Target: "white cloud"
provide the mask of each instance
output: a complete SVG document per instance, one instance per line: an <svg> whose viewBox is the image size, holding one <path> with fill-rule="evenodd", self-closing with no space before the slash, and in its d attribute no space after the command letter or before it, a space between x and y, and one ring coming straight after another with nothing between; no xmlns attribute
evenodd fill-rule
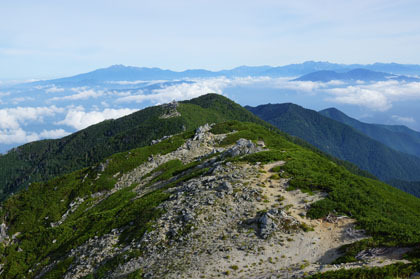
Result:
<svg viewBox="0 0 420 279"><path fill-rule="evenodd" d="M391 80L393 81L383 81L371 84L360 84L343 87L326 89L324 90L332 96L328 98L328 100L341 103L357 105L369 108L373 110L381 111L385 111L391 108L393 103L404 100L420 100L420 82L410 82L410 83Z"/></svg>
<svg viewBox="0 0 420 279"><path fill-rule="evenodd" d="M304 93L312 95L317 95L329 101L366 107L374 111L385 111L391 108L394 103L403 100L420 100L420 82L402 82L394 80L384 81L372 83L357 82L353 84L335 80L328 82L292 81L288 78L250 77L229 79L224 77L219 78L203 79L197 79L191 84L183 83L155 90L150 94L141 94L128 96L117 99L117 102L143 102L147 100L157 103L163 103L174 99L178 100L189 99L204 94L212 92L222 94L227 87L244 86L259 88L269 88L290 90Z"/></svg>
<svg viewBox="0 0 420 279"><path fill-rule="evenodd" d="M168 80L157 80L149 81L141 80L137 80L135 81L110 81L106 83L110 84L127 85L135 85L144 83L145 84L149 85L159 83L165 82Z"/></svg>
<svg viewBox="0 0 420 279"><path fill-rule="evenodd" d="M88 111L82 106L69 106L65 108L59 108L55 106L35 107L21 107L0 109L0 142L21 142L43 138L66 136L67 132L62 129L52 130L45 126L47 130L40 133L28 132L26 127L33 123L42 123L45 119L52 122L46 124L66 125L75 129L82 129L107 119L121 117L136 111L132 108L112 109L113 103L141 103L147 101L155 104L166 103L173 100L182 100L194 98L204 94L211 93L223 94L226 89L234 87L252 88L257 92L262 88L276 89L283 90L311 95L334 102L354 105L368 108L372 111L386 111L396 102L403 100L420 100L420 83L412 82L385 81L374 83L363 83L359 82L351 84L344 83L340 81L333 81L326 83L319 82L291 81L287 78L251 77L233 78L220 77L207 79L191 79L189 83L180 83L145 92L140 90L135 93L128 91L111 91L91 89L86 87L81 87L69 89L76 93L70 96L56 97L49 100L86 100L92 98L97 98L97 107ZM396 121L409 124L414 122L413 118L395 115L391 117ZM62 92L62 88L52 86L43 90L53 92ZM10 92L0 92L0 96L10 96ZM57 118L57 114L63 114L64 117ZM14 98L16 102L25 100ZM9 99L2 99L6 101L10 103Z"/></svg>
<svg viewBox="0 0 420 279"><path fill-rule="evenodd" d="M62 129L54 130L45 130L40 133L26 131L20 126L25 125L29 125L29 123L34 122L40 123L44 121L44 117L48 117L55 116L56 114L64 112L64 109L53 106L49 107L21 107L1 109L0 112L0 143L5 144L15 144L24 143L37 140L44 138L56 138L69 134Z"/></svg>
<svg viewBox="0 0 420 279"><path fill-rule="evenodd" d="M25 143L37 140L38 140L40 136L35 133L28 133L21 128L17 128L19 129L0 129L0 143L4 144L8 144Z"/></svg>
<svg viewBox="0 0 420 279"><path fill-rule="evenodd" d="M141 95L142 91L138 91L140 94L130 95L118 98L116 101L120 103L129 103L133 102L140 103L147 101L150 101L154 103L165 103L174 100L182 100L192 98L208 93L217 93L221 94L222 89L223 85L215 83L204 82L200 83L187 84L187 83L170 86L164 88L153 90L152 94L142 94Z"/></svg>
<svg viewBox="0 0 420 279"><path fill-rule="evenodd" d="M5 144L20 144L35 141L42 139L51 139L60 138L70 134L63 129L49 130L44 130L40 133L28 132L20 128L16 129L0 129L0 143Z"/></svg>
<svg viewBox="0 0 420 279"><path fill-rule="evenodd" d="M13 98L12 100L13 104L17 104L18 103L23 102L27 99L23 97L16 97L18 98Z"/></svg>
<svg viewBox="0 0 420 279"><path fill-rule="evenodd" d="M295 91L313 92L314 90L318 90L326 87L326 84L320 82L304 81L295 81L283 82L285 81L279 79L275 84L277 88L286 89L297 90Z"/></svg>
<svg viewBox="0 0 420 279"><path fill-rule="evenodd" d="M63 88L55 87L57 86L53 85L51 87L46 89L45 92L48 93L53 93L64 92L65 89Z"/></svg>
<svg viewBox="0 0 420 279"><path fill-rule="evenodd" d="M383 111L388 110L392 106L386 96L377 91L365 88L362 88L354 86L350 86L345 88L334 88L326 90L330 93L335 96L327 99L335 102L347 104L358 105L364 106L374 110Z"/></svg>
<svg viewBox="0 0 420 279"><path fill-rule="evenodd" d="M0 109L0 129L12 129L16 130L19 129L21 124L24 124L30 121L42 122L45 116L53 116L59 113L61 113L65 110L62 108L57 108L55 105L50 107L20 107L12 108Z"/></svg>
<svg viewBox="0 0 420 279"><path fill-rule="evenodd" d="M136 111L135 109L110 109L108 108L102 111L93 111L87 112L81 107L76 107L69 110L66 115L65 119L55 123L58 125L66 125L72 127L76 129L83 129L89 126L103 121L109 119L113 119L121 117L132 113Z"/></svg>
<svg viewBox="0 0 420 279"><path fill-rule="evenodd" d="M140 89L137 94L131 94L117 99L116 101L122 103L127 103L134 102L141 103L147 101L155 102L155 104L168 102L172 100L183 100L197 97L204 94L211 93L223 94L223 92L226 88L233 87L248 87L263 88L286 89L308 93L312 93L328 87L343 85L343 81L331 81L327 83L306 81L290 81L291 77L285 78L257 77L240 77L231 79L224 77L216 77L218 78L200 79L190 79L191 83L183 83L167 86L163 88L153 90L151 94L144 94Z"/></svg>
<svg viewBox="0 0 420 279"><path fill-rule="evenodd" d="M415 119L411 117L407 117L396 115L392 115L391 118L398 122L408 124L412 124L416 123Z"/></svg>
<svg viewBox="0 0 420 279"><path fill-rule="evenodd" d="M120 97L129 96L131 95L131 92L129 91L110 91L112 92L107 92L107 94L114 96ZM138 90L138 92L142 92L144 91Z"/></svg>
<svg viewBox="0 0 420 279"><path fill-rule="evenodd" d="M10 94L10 92L0 92L0 104L3 104L4 103L1 98L2 97L9 96Z"/></svg>
<svg viewBox="0 0 420 279"><path fill-rule="evenodd" d="M53 130L43 130L40 134L39 132L39 137L42 138L52 139L59 138L69 135L70 133L66 131L63 129L57 129Z"/></svg>
<svg viewBox="0 0 420 279"><path fill-rule="evenodd" d="M85 100L91 98L98 98L104 95L106 93L102 90L96 91L92 89L85 89L73 88L72 91L78 92L77 94L69 95L70 96L56 97L52 98L47 101L55 101L66 100L70 101L81 100Z"/></svg>
<svg viewBox="0 0 420 279"><path fill-rule="evenodd" d="M109 107L109 105L106 101L102 101L101 104L103 107Z"/></svg>
<svg viewBox="0 0 420 279"><path fill-rule="evenodd" d="M12 104L17 105L19 103L25 102L28 101L32 101L36 100L32 97L17 97L15 98L14 98L11 100Z"/></svg>
<svg viewBox="0 0 420 279"><path fill-rule="evenodd" d="M264 83L273 79L266 77L249 77L229 79L225 77L217 77L219 78L203 79L191 79L192 83L183 83L167 86L163 88L153 90L151 94L144 94L140 89L137 94L132 94L118 98L116 101L122 103L129 103L133 102L140 103L147 101L150 101L156 104L161 103L165 103L174 100L184 100L194 98L209 93L213 93L222 94L224 89L229 87L250 85L260 83Z"/></svg>

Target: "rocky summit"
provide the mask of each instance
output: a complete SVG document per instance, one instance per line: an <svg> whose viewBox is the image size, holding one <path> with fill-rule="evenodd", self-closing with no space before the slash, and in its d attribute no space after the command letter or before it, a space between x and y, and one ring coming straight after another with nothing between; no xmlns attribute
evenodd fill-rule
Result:
<svg viewBox="0 0 420 279"><path fill-rule="evenodd" d="M356 176L321 155L292 143L270 131L255 124L245 124L238 122L200 125L195 131L166 136L147 147L116 154L96 165L46 183L34 184L27 190L12 197L4 205L0 231L3 253L0 274L6 278L43 278L292 278L315 276L339 270L368 270L373 267L408 266L414 264L405 255L416 250L413 239L390 246L393 235L386 236L388 245L375 236L376 231L355 212L365 210L347 201L340 201L340 195L336 195L334 178L325 180L329 172L342 180L355 179L353 190L366 184L369 179ZM319 173L325 177L311 176L306 171L317 172L317 168L325 165L327 169ZM44 207L42 202L33 200L36 191L52 207ZM417 237L415 225L409 222L404 225L413 231L413 238ZM348 247L352 247L357 252L352 256ZM399 191L388 186L387 191Z"/></svg>

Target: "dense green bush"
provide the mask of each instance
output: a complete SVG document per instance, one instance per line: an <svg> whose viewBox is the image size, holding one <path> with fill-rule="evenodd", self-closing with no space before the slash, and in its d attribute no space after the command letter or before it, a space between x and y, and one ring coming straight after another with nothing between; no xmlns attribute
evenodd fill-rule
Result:
<svg viewBox="0 0 420 279"><path fill-rule="evenodd" d="M420 263L416 263L412 264L405 264L399 263L383 267L363 268L351 269L347 270L343 269L336 271L330 271L322 273L307 277L309 279L379 279L408 278L414 273L420 271Z"/></svg>

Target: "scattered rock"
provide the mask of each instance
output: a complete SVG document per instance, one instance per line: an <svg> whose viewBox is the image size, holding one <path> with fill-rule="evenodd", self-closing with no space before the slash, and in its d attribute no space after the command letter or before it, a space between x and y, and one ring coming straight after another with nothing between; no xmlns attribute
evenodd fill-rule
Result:
<svg viewBox="0 0 420 279"><path fill-rule="evenodd" d="M163 141L172 137L174 135L167 135L165 136L164 136L161 138L157 140L153 140L151 141L151 145L154 145Z"/></svg>
<svg viewBox="0 0 420 279"><path fill-rule="evenodd" d="M7 238L8 238L7 231L7 225L3 222L0 226L0 243Z"/></svg>

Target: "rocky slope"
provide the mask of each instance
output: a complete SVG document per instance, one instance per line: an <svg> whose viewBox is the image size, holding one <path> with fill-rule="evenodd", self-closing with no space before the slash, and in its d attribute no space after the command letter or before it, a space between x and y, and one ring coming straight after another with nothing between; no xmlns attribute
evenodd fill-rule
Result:
<svg viewBox="0 0 420 279"><path fill-rule="evenodd" d="M214 126L207 124L198 128L195 133L170 136L145 148L115 155L97 166L75 173L75 181L63 178L41 185L35 185L5 202L2 214L2 250L0 275L6 278L19 278L23 276L30 278L214 278L222 276L229 278L298 278L330 270L359 268L365 266L382 266L398 262L411 263L401 257L412 249L412 245L384 248L381 244L358 251L355 262L338 265L331 264L343 254L342 245L356 243L372 234L372 229L362 230L356 220L345 216L338 207L321 218L313 218L311 211L317 208L317 204L334 196L330 190L313 188L310 192L293 188L293 182L300 178L288 167L299 157L293 152L301 148L257 126L247 129L250 124L228 123ZM43 203L32 200L38 186L47 201L63 205L49 210ZM404 198L420 207L419 201L398 192ZM416 219L403 225L408 228L418 223ZM101 188L96 184L105 184L112 180L111 186ZM414 227L414 239L420 238ZM61 193L68 186L71 190ZM81 191L86 186L90 191ZM171 143L171 148L164 147ZM309 164L317 164L315 160Z"/></svg>

